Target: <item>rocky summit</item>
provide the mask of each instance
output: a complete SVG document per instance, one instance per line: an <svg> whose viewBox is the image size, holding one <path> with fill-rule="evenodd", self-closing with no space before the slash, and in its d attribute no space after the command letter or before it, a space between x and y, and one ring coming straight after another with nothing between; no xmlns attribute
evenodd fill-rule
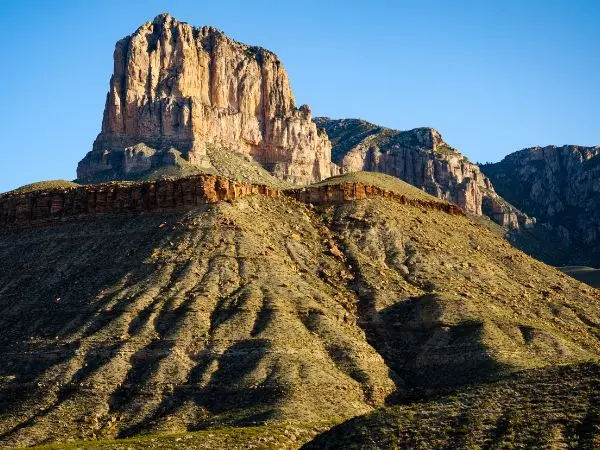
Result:
<svg viewBox="0 0 600 450"><path fill-rule="evenodd" d="M469 212L478 215L484 214L503 226L515 229L532 226L534 220L503 200L495 191L490 179L483 174L477 165L472 163L464 156L445 142L438 131L432 128L419 128L407 131L398 131L375 125L360 119L332 119L320 117L314 120L319 126L324 128L333 144L333 161L339 165L343 171L350 172L363 170L383 172L397 177L439 198L454 202Z"/></svg>
<svg viewBox="0 0 600 450"><path fill-rule="evenodd" d="M325 132L319 131L311 119L311 110L306 104L297 109L286 71L278 57L268 50L235 42L213 27L195 28L164 13L143 25L133 34L117 42L114 54L114 69L106 102L101 132L94 143L93 148L78 165L77 176L81 182L94 182L115 179L133 179L163 166L188 165L198 169L211 168L211 149L225 148L249 156L277 177L296 183L304 183L320 180L338 173L330 158L331 146Z"/></svg>

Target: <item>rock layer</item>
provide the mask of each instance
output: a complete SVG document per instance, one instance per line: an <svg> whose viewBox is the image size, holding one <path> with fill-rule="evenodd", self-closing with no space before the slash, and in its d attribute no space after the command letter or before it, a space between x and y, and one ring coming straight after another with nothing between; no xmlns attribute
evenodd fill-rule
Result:
<svg viewBox="0 0 600 450"><path fill-rule="evenodd" d="M588 147L566 145L561 147L550 146L528 148L509 155L498 163L482 165L482 169L492 181L501 195L517 207L531 215L535 215L542 227L555 235L569 253L560 264L600 264L598 256L600 250L600 146Z"/></svg>
<svg viewBox="0 0 600 450"><path fill-rule="evenodd" d="M326 130L333 144L333 158L343 171L352 172L363 170L382 172L395 176L439 198L456 203L468 212L478 215L486 214L500 225L515 229L532 224L532 220L502 200L495 192L491 181L482 173L477 165L470 162L461 154L446 143L434 128L419 128L407 131L398 131L379 126L357 119L334 120L326 118L316 118L315 122Z"/></svg>
<svg viewBox="0 0 600 450"><path fill-rule="evenodd" d="M357 182L293 189L283 191L264 185L247 183L211 175L201 175L175 179L164 179L146 183L117 182L77 187L61 190L47 190L0 195L0 227L22 226L70 217L100 214L147 213L161 213L173 211L185 211L204 205L239 199L254 194L259 194L269 197L287 196L304 203L321 204L342 202L377 197L392 199L404 204L445 212L456 215L464 215L463 211L454 204L425 199L414 199L379 187Z"/></svg>
<svg viewBox="0 0 600 450"><path fill-rule="evenodd" d="M128 178L156 167L171 165L180 157L201 168L210 164L206 155L212 145L228 148L251 156L276 176L292 182L303 183L322 179L337 173L330 159L331 146L325 133L318 131L311 119L311 111L307 104L297 109L286 71L277 56L262 48L248 46L231 40L220 31L211 27L196 28L163 14L142 26L133 34L117 42L114 54L114 72L111 78L101 130L92 149L79 164L77 172L79 180L86 182Z"/></svg>

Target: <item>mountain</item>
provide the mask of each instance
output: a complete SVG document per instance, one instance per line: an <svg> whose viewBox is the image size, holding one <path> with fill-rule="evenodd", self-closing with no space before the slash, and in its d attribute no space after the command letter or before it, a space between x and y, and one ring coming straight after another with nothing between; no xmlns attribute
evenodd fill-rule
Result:
<svg viewBox="0 0 600 450"><path fill-rule="evenodd" d="M600 293L526 255L455 207L388 175L372 173L352 173L306 188L283 190L206 175L141 183L123 182L6 194L0 198L0 350L0 446L7 447L73 439L107 438L288 422L304 428L321 421L339 421L385 406L507 375L522 370L600 358Z"/></svg>
<svg viewBox="0 0 600 450"><path fill-rule="evenodd" d="M600 184L600 147L585 147L570 145L559 147L552 146L528 148L508 155L501 162L482 165L482 170L492 181L498 192L510 202L528 214L535 216L542 228L556 236L557 248L561 255L556 263L563 265L591 265L597 268L600 264Z"/></svg>
<svg viewBox="0 0 600 450"><path fill-rule="evenodd" d="M79 163L77 183L60 180L33 183L0 196L0 448L49 444L46 448L245 448L398 447L400 443L424 448L492 446L598 446L598 363L600 359L600 292L518 250L512 243L537 251L552 250L541 226L496 194L491 180L430 128L399 132L357 120L314 119L307 105L296 109L288 78L278 58L267 50L238 43L211 27L194 28L164 13L116 44L114 67L101 130L90 153ZM587 281L595 275L580 267L571 269Z"/></svg>
<svg viewBox="0 0 600 450"><path fill-rule="evenodd" d="M330 158L331 146L325 133L319 131L311 120L311 109L306 105L297 108L287 75L279 58L268 50L235 42L213 27L193 27L165 13L142 26L133 34L117 42L114 54L114 72L111 78L101 130L91 150L77 166L78 181L86 183L118 179L138 179L161 167L184 167L186 173L199 172L216 164L211 158L214 149L225 149L247 155L277 177L295 183L305 183L323 179L338 172Z"/></svg>
<svg viewBox="0 0 600 450"><path fill-rule="evenodd" d="M424 449L521 448L562 448L595 449L600 448L600 364L585 364L527 371L497 382L459 391L452 395L407 405L383 409L351 420L327 432L305 445L303 449L394 449L401 448Z"/></svg>
<svg viewBox="0 0 600 450"><path fill-rule="evenodd" d="M445 142L437 131L431 128L419 128L407 131L398 131L375 125L359 119L343 119L339 120L319 117L314 122L320 127L325 129L333 145L332 154L333 161L341 167L342 171L352 172L362 170L382 172L395 176L439 198L454 202L469 212L478 215L485 214L501 225L515 229L532 226L534 221L509 204L495 193L493 185L478 167Z"/></svg>

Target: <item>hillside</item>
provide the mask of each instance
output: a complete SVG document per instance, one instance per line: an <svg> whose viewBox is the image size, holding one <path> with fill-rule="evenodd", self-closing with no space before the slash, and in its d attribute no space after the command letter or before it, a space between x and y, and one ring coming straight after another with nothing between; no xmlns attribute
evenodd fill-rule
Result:
<svg viewBox="0 0 600 450"><path fill-rule="evenodd" d="M64 180L50 180L44 181L31 183L17 188L8 193L15 194L22 194L37 191L42 191L63 190L79 186L78 184L70 181Z"/></svg>
<svg viewBox="0 0 600 450"><path fill-rule="evenodd" d="M358 183L373 181L373 174L351 174L319 187L283 193L245 189L246 194L207 204L187 203L189 181L165 181L155 185L122 184L104 213L78 209L49 221L31 218L0 231L0 346L3 363L0 367L0 445L7 447L73 439L128 437L142 433L168 433L285 422L304 426L321 421L340 421L379 407L510 374L515 371L600 358L600 296L598 292L518 251L496 234L434 198L399 181L375 175L388 190L367 188L368 197L341 201L334 191L359 194ZM175 193L147 211L127 202L160 188ZM46 194L22 194L33 205ZM108 192L88 185L80 192ZM65 199L81 195L67 191ZM20 202L14 196L0 201ZM397 196L385 194L399 188Z"/></svg>
<svg viewBox="0 0 600 450"><path fill-rule="evenodd" d="M562 448L595 449L600 448L600 366L595 363L576 366L566 366L525 372L501 381L459 391L453 395L407 405L382 409L354 419L334 428L301 448L305 449L386 449L409 448L413 449L532 448Z"/></svg>

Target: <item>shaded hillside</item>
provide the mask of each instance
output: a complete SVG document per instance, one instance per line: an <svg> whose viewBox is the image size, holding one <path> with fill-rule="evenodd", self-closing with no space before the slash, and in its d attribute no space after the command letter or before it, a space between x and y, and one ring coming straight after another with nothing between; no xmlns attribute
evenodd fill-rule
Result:
<svg viewBox="0 0 600 450"><path fill-rule="evenodd" d="M590 267L580 266L565 266L559 268L562 272L569 275L578 280L597 288L600 288L600 269L595 269Z"/></svg>
<svg viewBox="0 0 600 450"><path fill-rule="evenodd" d="M482 170L492 181L498 193L510 202L525 212L536 217L540 226L548 232L553 234L560 257L559 265L590 265L596 267L600 265L600 202L598 194L600 190L600 147L584 147L567 145L560 147L551 146L529 148L508 155L500 162L481 166Z"/></svg>
<svg viewBox="0 0 600 450"><path fill-rule="evenodd" d="M455 214L435 199L396 180L393 187L427 197L425 201L412 203L382 196L312 206L283 196L255 195L183 211L110 214L66 218L47 224L0 230L0 350L0 446L26 445L55 440L123 437L149 432L171 432L288 421L300 424L345 419L383 405L525 369L598 358L600 345L600 301L598 292L521 253L497 235L463 215ZM351 174L355 181L373 179L370 174Z"/></svg>
<svg viewBox="0 0 600 450"><path fill-rule="evenodd" d="M460 391L452 395L425 402L382 409L351 420L323 434L303 447L303 449L386 449L409 448L413 449L532 448L573 448L594 450L600 447L600 367L596 363L577 366L567 366L528 371L498 382Z"/></svg>
<svg viewBox="0 0 600 450"><path fill-rule="evenodd" d="M526 228L532 224L532 220L497 195L489 179L482 174L478 166L472 163L457 150L448 145L437 131L431 128L419 128L407 131L399 131L375 125L359 119L342 119L338 120L320 117L313 119L318 126L324 128L333 145L332 158L344 171L353 172L362 170L381 172L395 176L439 198L456 203L468 212L478 215L484 214L503 226L514 229Z"/></svg>

